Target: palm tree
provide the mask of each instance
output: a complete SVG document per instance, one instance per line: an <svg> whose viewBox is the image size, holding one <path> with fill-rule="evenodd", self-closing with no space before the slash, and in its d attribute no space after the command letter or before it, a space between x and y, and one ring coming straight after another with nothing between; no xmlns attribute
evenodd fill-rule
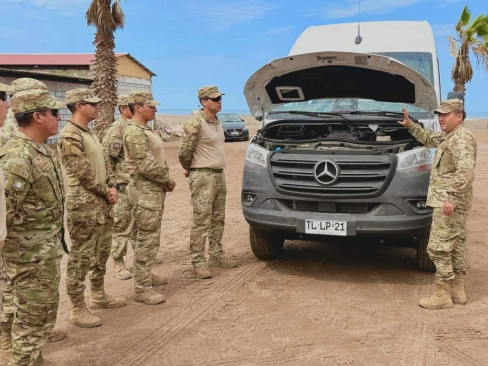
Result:
<svg viewBox="0 0 488 366"><path fill-rule="evenodd" d="M95 39L93 43L96 46L94 76L94 80L91 87L102 100L99 110L99 115L95 125L95 130L100 139L108 127L114 120L114 111L117 101L117 67L115 53L114 31L119 28L123 28L124 24L124 14L119 4L120 0L92 0L86 14L87 25L94 25L96 29Z"/></svg>
<svg viewBox="0 0 488 366"><path fill-rule="evenodd" d="M477 58L477 65L484 65L488 73L488 16L483 14L479 16L470 23L471 13L466 5L456 26L458 40L450 36L449 38L451 55L456 59L452 71L451 78L454 82L454 86L453 91L465 94L465 84L471 80L473 76L473 71L469 57L470 49Z"/></svg>

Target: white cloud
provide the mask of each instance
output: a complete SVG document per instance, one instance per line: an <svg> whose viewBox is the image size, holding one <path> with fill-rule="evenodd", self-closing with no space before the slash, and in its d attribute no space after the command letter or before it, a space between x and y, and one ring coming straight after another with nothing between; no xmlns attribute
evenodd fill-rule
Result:
<svg viewBox="0 0 488 366"><path fill-rule="evenodd" d="M225 1L209 0L202 5L201 0L181 1L182 7L193 15L192 18L205 22L210 29L218 31L223 31L231 28L237 25L246 24L262 17L268 12L276 8L277 6L260 1L255 0L241 1L229 0Z"/></svg>
<svg viewBox="0 0 488 366"><path fill-rule="evenodd" d="M85 11L88 9L91 0L2 0L4 6L9 3L12 4L21 4L28 9L33 7L38 8L43 8L56 11L62 16L68 16L77 15L81 13L84 16Z"/></svg>
<svg viewBox="0 0 488 366"><path fill-rule="evenodd" d="M386 14L402 8L407 7L422 1L423 0L363 0L361 3L361 14L368 14L372 13L377 14ZM328 19L344 18L358 15L358 0L345 0L343 1L337 1L331 4L329 3L322 11L324 17Z"/></svg>

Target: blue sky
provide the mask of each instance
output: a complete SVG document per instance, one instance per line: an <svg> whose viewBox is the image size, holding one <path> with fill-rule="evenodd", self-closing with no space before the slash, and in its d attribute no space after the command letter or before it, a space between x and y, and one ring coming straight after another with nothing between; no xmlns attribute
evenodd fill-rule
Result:
<svg viewBox="0 0 488 366"><path fill-rule="evenodd" d="M126 18L125 28L116 32L116 52L128 52L158 75L153 80L154 97L163 103L158 108L159 113L171 112L184 114L197 107L196 89L203 85L216 84L226 94L223 103L223 110L249 113L243 93L244 83L255 71L269 61L287 55L296 38L307 26L357 21L358 0L299 1L281 0L175 0L129 0L121 2ZM86 53L95 51L92 43L95 29L86 25L85 16L90 0L2 0L0 11L0 53ZM435 34L442 78L442 99L453 88L450 73L453 61L449 53L448 35L454 35L454 27L463 8L467 3L474 16L488 12L485 0L361 0L361 21L394 20L427 20L432 26ZM474 66L475 75L473 81L467 85L466 103L469 117L488 116L488 75L483 68ZM472 57L473 65L477 61Z"/></svg>

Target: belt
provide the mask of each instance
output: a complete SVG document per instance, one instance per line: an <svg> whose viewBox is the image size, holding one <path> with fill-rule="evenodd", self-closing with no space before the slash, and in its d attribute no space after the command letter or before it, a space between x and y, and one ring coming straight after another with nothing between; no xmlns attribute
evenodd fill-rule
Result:
<svg viewBox="0 0 488 366"><path fill-rule="evenodd" d="M223 169L205 168L193 168L189 169L192 171L201 172L220 173L224 172L223 171Z"/></svg>

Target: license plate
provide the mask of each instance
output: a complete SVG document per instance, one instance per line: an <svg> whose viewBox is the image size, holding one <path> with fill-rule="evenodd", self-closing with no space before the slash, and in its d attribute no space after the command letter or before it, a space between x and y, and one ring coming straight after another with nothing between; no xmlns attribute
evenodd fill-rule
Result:
<svg viewBox="0 0 488 366"><path fill-rule="evenodd" d="M237 131L231 131L230 134L233 135L237 135L240 133Z"/></svg>
<svg viewBox="0 0 488 366"><path fill-rule="evenodd" d="M305 233L309 234L330 235L343 236L347 236L347 221L323 220L305 220Z"/></svg>

